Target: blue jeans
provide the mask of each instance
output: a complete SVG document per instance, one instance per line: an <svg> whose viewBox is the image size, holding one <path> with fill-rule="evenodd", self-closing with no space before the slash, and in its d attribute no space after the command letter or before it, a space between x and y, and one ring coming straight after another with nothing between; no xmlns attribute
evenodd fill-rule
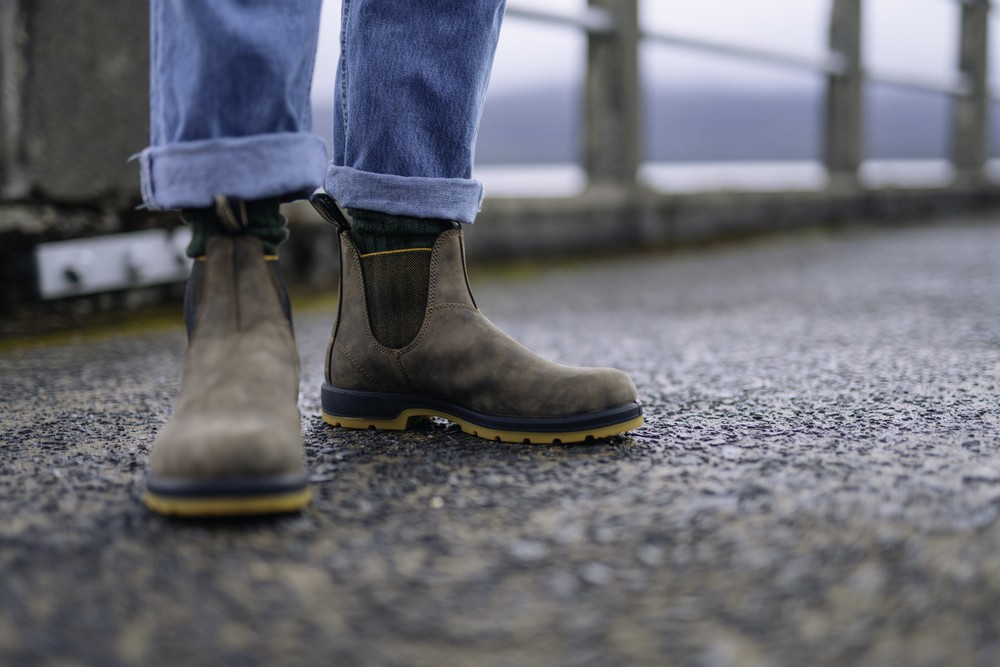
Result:
<svg viewBox="0 0 1000 667"><path fill-rule="evenodd" d="M144 204L153 209L209 207L217 194L249 200L278 196L301 197L322 184L342 206L399 215L472 222L482 202L482 185L471 177L475 139L504 8L503 0L343 0L343 23L335 109L333 161L327 163L325 145L311 130L309 94L318 33L321 0L298 0L294 3L245 0L151 0L151 145L139 154Z"/></svg>

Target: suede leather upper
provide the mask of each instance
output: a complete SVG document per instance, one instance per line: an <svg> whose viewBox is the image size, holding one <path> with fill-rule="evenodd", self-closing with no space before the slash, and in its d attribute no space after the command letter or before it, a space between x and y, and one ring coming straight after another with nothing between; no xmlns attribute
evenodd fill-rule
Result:
<svg viewBox="0 0 1000 667"><path fill-rule="evenodd" d="M217 236L209 240L206 255L189 283L187 313L195 318L188 323L191 336L174 413L159 434L150 456L149 473L157 479L191 481L260 478L303 472L303 445L297 401L299 378L299 359L286 309L287 299L280 277L263 257L260 242L253 237Z"/></svg>
<svg viewBox="0 0 1000 667"><path fill-rule="evenodd" d="M381 345L371 333L365 301L364 277L358 252L346 233L340 233L342 273L339 313L328 352L327 383L342 389L418 394L447 400L468 408L493 415L527 417L560 417L604 410L637 400L635 386L626 374L614 369L568 367L543 359L498 330L478 309L467 283L462 232L457 230L441 233L432 250L427 310L417 337L408 346L394 350Z"/></svg>

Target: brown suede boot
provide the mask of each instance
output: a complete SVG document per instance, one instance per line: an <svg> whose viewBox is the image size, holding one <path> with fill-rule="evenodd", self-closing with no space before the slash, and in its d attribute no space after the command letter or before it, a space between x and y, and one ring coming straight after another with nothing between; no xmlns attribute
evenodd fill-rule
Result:
<svg viewBox="0 0 1000 667"><path fill-rule="evenodd" d="M307 505L310 495L303 461L304 451L298 408L299 361L291 326L289 302L276 258L264 258L259 240L246 236L216 236L209 240L205 257L196 260L188 284L184 310L190 340L174 413L158 435L149 460L145 504L156 513L190 516L261 514L292 511Z"/></svg>
<svg viewBox="0 0 1000 667"><path fill-rule="evenodd" d="M349 224L326 193L316 193L313 203L323 215L340 226L341 284L338 312L327 354L326 381L322 389L323 419L336 427L402 430L421 417L441 417L459 425L465 432L490 440L530 443L576 442L623 433L642 425L641 409L633 382L625 373L612 369L569 367L549 362L520 345L488 321L477 308L467 282L462 231L442 232L432 249L403 250L361 256L348 235ZM404 253L392 259L395 270L411 261L413 267L425 267L428 289L421 323L411 340L401 347L387 347L383 314L373 319L374 306L365 299L380 263L394 253ZM420 252L430 256L421 264Z"/></svg>

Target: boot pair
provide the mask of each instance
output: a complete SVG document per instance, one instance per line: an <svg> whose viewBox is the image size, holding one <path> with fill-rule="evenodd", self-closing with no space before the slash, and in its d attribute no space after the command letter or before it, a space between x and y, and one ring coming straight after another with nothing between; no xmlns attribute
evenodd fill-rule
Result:
<svg viewBox="0 0 1000 667"><path fill-rule="evenodd" d="M520 443L570 443L620 434L643 423L634 385L627 375L614 369L574 368L543 360L500 331L479 312L467 281L462 231L441 232L433 247L361 255L351 238L349 222L329 196L319 191L312 199L317 209L340 229L341 271L338 311L328 348L322 398L323 420L345 428L403 430L422 418L444 418L479 438ZM280 513L300 509L310 501L297 402L299 367L286 290L275 258L264 256L258 239L244 235L219 235L209 239L205 255L195 260L184 303L190 341L175 411L157 438L150 457L145 503L158 513L195 516ZM371 303L375 284L416 279L420 312L411 331L400 338L379 303Z"/></svg>

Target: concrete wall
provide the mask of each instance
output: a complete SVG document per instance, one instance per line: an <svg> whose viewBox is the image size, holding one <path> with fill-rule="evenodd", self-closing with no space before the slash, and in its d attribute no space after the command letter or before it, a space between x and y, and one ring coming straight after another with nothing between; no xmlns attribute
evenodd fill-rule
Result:
<svg viewBox="0 0 1000 667"><path fill-rule="evenodd" d="M127 158L148 143L148 3L138 0L0 0L0 316L10 312L14 305L37 298L33 248L41 242L162 225L166 218L136 211L139 202L138 167Z"/></svg>
<svg viewBox="0 0 1000 667"><path fill-rule="evenodd" d="M137 166L127 162L128 156L146 146L148 135L148 3L134 0L4 0L0 5L0 150L0 203L75 205L118 208L133 206L138 199ZM14 226L14 216L0 214L0 233Z"/></svg>

